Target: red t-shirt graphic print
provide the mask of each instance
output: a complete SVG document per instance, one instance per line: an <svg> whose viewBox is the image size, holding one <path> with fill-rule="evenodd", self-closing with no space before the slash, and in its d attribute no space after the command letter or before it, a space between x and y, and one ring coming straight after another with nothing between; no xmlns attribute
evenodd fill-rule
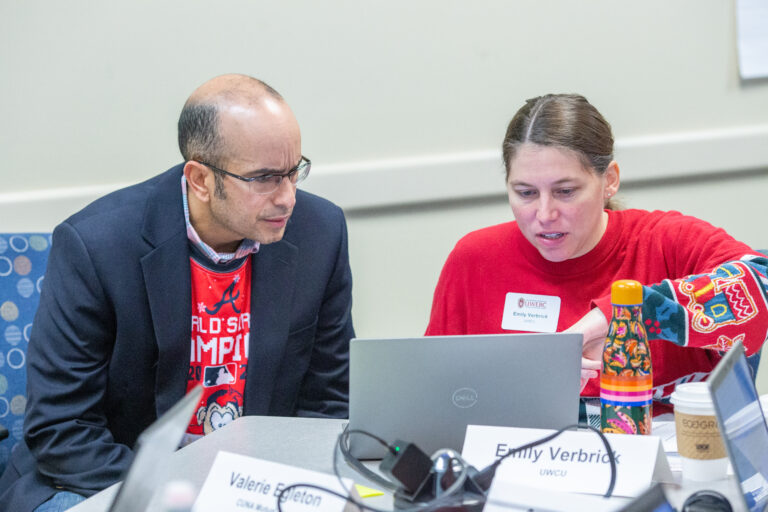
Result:
<svg viewBox="0 0 768 512"><path fill-rule="evenodd" d="M242 416L244 387L248 360L248 346L250 327L251 269L251 257L247 257L238 268L227 272L216 272L205 267L191 258L192 309L190 351L187 391L202 382L204 390L200 403L188 426L188 438L207 434Z"/></svg>

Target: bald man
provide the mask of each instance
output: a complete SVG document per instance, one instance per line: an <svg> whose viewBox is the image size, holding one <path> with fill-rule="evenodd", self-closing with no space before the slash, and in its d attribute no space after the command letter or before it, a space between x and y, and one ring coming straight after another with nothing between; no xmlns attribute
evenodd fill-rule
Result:
<svg viewBox="0 0 768 512"><path fill-rule="evenodd" d="M348 396L348 344L354 333L351 318L351 274L348 259L346 223L342 211L333 204L296 188L310 171L310 160L302 156L299 126L289 106L277 92L259 80L241 75L226 75L212 79L193 92L183 108L178 125L179 145L184 162L149 180L101 198L60 224L54 231L46 278L28 349L28 403L23 437L0 481L0 511L62 510L119 480L129 464L137 436L190 389L202 383L204 395L187 428L186 443L243 415L346 417ZM197 418L211 418L208 428Z"/></svg>

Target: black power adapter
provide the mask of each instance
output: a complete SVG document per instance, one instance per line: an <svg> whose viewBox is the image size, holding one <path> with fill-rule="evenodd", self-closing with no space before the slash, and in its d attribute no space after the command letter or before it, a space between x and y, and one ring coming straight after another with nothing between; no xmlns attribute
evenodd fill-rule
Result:
<svg viewBox="0 0 768 512"><path fill-rule="evenodd" d="M429 478L432 467L432 461L428 455L412 443L396 440L391 446L387 454L379 465L379 469L385 474L400 482L406 492L412 494L421 488L423 483Z"/></svg>
<svg viewBox="0 0 768 512"><path fill-rule="evenodd" d="M402 487L394 492L394 509L433 509L439 512L481 512L485 501L485 493L487 489L475 482L475 476L480 476L479 472L471 466L466 466L461 470L465 472L463 484L457 489L452 490L450 494L440 494L455 485L458 476L452 466L454 457L450 456L446 467L439 472L431 458L414 444L398 440L389 447L389 451L378 467L382 473L401 483ZM438 508L433 507L442 499ZM492 479L492 474L488 477Z"/></svg>

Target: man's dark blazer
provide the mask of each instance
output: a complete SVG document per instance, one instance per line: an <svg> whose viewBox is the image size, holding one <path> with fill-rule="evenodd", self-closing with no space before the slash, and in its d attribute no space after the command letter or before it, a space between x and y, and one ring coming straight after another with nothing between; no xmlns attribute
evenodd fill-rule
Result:
<svg viewBox="0 0 768 512"><path fill-rule="evenodd" d="M132 459L132 448L139 434L185 394L190 357L191 321L190 251L183 212L181 186L181 164L145 182L102 197L55 228L44 285L28 348L28 403L24 427L25 441L18 444L0 481L0 510L30 511L62 487L88 496L118 481ZM249 359L244 397L244 415L292 415L346 417L348 409L348 344L354 335L351 317L351 274L348 258L346 223L342 211L332 203L300 190L282 241L262 246L253 257Z"/></svg>

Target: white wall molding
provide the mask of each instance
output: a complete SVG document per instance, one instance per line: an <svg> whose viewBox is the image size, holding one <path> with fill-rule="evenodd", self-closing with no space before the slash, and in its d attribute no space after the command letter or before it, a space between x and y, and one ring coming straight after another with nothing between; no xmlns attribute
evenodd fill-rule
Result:
<svg viewBox="0 0 768 512"><path fill-rule="evenodd" d="M130 183L122 183L120 184L111 184L61 188L32 190L16 192L0 193L0 205L18 206L22 206L27 203L36 203L42 207L50 201L54 202L59 201L78 200L82 198L96 198L123 187L130 185Z"/></svg>
<svg viewBox="0 0 768 512"><path fill-rule="evenodd" d="M389 207L398 205L484 197L504 193L503 168L498 150L479 151L429 155L409 158L383 159L332 165L316 165L305 188L332 200L347 210ZM624 183L768 168L768 124L737 128L657 135L619 139L616 143L616 159L620 164ZM97 197L127 185L122 183L79 187L0 193L0 216L4 230L49 229L59 221Z"/></svg>
<svg viewBox="0 0 768 512"><path fill-rule="evenodd" d="M500 149L412 158L360 162L352 164L321 166L313 170L312 178L305 188L332 200L346 209L361 209L417 203L482 197L504 193L504 173ZM738 128L667 134L619 139L615 145L615 156L620 165L623 184L643 181L768 168L768 124Z"/></svg>

